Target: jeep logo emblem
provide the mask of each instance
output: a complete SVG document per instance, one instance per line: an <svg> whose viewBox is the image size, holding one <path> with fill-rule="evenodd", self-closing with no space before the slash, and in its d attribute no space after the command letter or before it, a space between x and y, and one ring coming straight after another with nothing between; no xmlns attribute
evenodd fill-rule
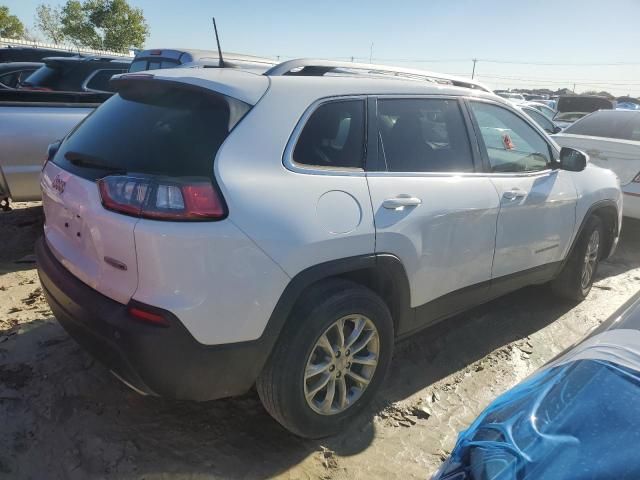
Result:
<svg viewBox="0 0 640 480"><path fill-rule="evenodd" d="M58 174L54 179L52 182L52 188L58 192L60 195L64 192L66 184L66 182L60 178L60 174Z"/></svg>

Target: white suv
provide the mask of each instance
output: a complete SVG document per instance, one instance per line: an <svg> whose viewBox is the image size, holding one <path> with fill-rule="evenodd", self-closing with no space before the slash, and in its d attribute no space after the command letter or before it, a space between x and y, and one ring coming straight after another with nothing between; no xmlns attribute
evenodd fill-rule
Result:
<svg viewBox="0 0 640 480"><path fill-rule="evenodd" d="M620 187L614 173L588 164L582 152L559 148L535 123L480 85L444 76L372 66L304 60L281 63L263 75L228 69L179 69L123 75L114 80L119 92L69 134L44 167L41 183L46 220L44 238L37 246L39 275L50 306L63 327L128 385L141 393L185 399L206 400L242 394L255 384L266 408L282 425L300 436L319 437L334 433L366 406L384 379L396 341L445 318L525 285L551 282L557 291L579 301L589 292L599 260L611 254L618 240L622 208Z"/></svg>

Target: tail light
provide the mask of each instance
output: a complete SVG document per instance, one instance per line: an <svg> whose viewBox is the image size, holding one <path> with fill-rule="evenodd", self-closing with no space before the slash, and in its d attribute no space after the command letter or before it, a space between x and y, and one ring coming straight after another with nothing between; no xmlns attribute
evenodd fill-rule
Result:
<svg viewBox="0 0 640 480"><path fill-rule="evenodd" d="M223 199L208 179L201 178L169 179L158 177L139 177L124 175L111 175L98 180L98 185L103 206L107 209L128 215L144 218L162 220L187 221L218 220L227 216Z"/></svg>
<svg viewBox="0 0 640 480"><path fill-rule="evenodd" d="M129 306L127 310L130 316L139 321L157 326L167 327L171 326L170 325L169 321L162 316L154 312L151 312L138 307L133 306Z"/></svg>

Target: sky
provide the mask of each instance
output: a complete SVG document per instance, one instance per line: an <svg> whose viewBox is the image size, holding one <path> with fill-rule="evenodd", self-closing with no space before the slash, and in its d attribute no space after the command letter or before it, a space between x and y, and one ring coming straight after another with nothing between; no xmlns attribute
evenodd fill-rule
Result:
<svg viewBox="0 0 640 480"><path fill-rule="evenodd" d="M640 96L640 0L540 0L515 2L511 0L345 0L303 1L195 0L129 0L130 5L142 8L150 29L150 36L145 43L148 48L186 47L216 49L210 17L216 17L223 50L282 59L306 57L362 61L416 68L471 77L473 59L477 58L475 78L492 88L526 88L530 87L569 88L581 92L588 90L607 90L614 94ZM42 0L0 0L33 31L35 8ZM47 0L52 6L64 1Z"/></svg>

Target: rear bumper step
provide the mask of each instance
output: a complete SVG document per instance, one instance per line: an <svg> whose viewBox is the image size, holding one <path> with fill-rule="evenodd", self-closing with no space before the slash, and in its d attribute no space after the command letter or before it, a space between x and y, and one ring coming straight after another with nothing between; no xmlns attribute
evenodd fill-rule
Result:
<svg viewBox="0 0 640 480"><path fill-rule="evenodd" d="M264 360L264 346L261 341L247 342L218 346L209 346L198 343L176 317L169 312L163 311L163 315L171 323L168 328L157 327L141 323L130 317L126 310L127 306L111 300L77 279L55 258L43 238L36 242L36 253L39 277L47 300L58 321L74 339L116 375L121 380L139 393L181 399L202 401L238 395L250 390L262 367Z"/></svg>

